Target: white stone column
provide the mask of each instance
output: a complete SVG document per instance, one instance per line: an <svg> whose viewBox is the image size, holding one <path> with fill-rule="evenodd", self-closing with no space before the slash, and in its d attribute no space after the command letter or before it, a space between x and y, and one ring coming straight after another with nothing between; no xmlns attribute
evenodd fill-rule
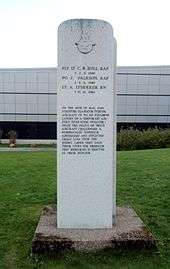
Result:
<svg viewBox="0 0 170 269"><path fill-rule="evenodd" d="M113 35L112 26L105 21L84 19L80 20L76 19L63 22L59 27L58 32L58 68L57 111L57 216L58 228L111 228L116 211L116 102L115 80L116 64L116 43Z"/></svg>

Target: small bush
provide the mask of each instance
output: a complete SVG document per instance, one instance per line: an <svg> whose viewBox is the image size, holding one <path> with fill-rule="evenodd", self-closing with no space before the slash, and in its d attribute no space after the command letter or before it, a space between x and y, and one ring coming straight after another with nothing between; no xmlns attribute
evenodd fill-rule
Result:
<svg viewBox="0 0 170 269"><path fill-rule="evenodd" d="M121 129L119 133L117 135L117 149L120 150L129 150L148 149L161 148L170 147L170 129L160 129L156 128L152 129L150 128L146 130L139 130L131 128L129 129Z"/></svg>
<svg viewBox="0 0 170 269"><path fill-rule="evenodd" d="M17 132L14 130L10 130L12 131L9 131L7 135L9 139L9 144L14 144L15 145L16 144Z"/></svg>
<svg viewBox="0 0 170 269"><path fill-rule="evenodd" d="M0 145L1 143L1 142L3 131L4 130L0 129Z"/></svg>

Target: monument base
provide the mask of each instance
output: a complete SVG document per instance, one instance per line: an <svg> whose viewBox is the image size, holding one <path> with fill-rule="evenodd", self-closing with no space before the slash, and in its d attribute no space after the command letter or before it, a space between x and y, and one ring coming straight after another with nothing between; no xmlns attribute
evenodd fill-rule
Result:
<svg viewBox="0 0 170 269"><path fill-rule="evenodd" d="M133 209L128 207L117 207L117 213L116 222L112 229L65 229L57 228L57 219L56 208L48 206L43 209L43 210L37 227L34 236L32 243L32 253L37 253L41 254L46 253L56 253L61 252L67 250L90 251L94 251L103 249L107 248L132 249L152 248L156 246L155 240L153 236L146 228L141 220L137 215Z"/></svg>

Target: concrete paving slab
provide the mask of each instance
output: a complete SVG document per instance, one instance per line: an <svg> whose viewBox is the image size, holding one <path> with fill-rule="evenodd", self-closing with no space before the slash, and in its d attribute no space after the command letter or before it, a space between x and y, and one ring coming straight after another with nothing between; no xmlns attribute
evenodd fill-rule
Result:
<svg viewBox="0 0 170 269"><path fill-rule="evenodd" d="M35 152L39 151L37 152L42 151L56 151L56 148L44 147L46 148L30 148L32 147L28 148L27 147L23 148L25 147L12 148L4 147L0 147L0 152Z"/></svg>
<svg viewBox="0 0 170 269"><path fill-rule="evenodd" d="M43 210L37 227L34 236L32 243L32 253L49 253L53 252L57 253L66 250L93 251L99 250L107 248L134 249L152 248L156 247L156 242L151 232L147 230L143 222L142 221L132 208L126 207L117 207L117 213L116 224L112 228L106 229L67 229L57 228L57 211L55 207L46 206Z"/></svg>

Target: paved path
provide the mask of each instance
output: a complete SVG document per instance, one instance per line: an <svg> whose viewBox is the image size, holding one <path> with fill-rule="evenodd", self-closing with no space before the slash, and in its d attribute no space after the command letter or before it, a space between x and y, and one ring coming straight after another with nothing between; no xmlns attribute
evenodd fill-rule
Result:
<svg viewBox="0 0 170 269"><path fill-rule="evenodd" d="M25 147L10 148L8 147L0 147L0 152L32 152L36 151L34 152L39 151L37 152L42 151L56 151L56 148L49 147L35 148L27 147L29 148Z"/></svg>

